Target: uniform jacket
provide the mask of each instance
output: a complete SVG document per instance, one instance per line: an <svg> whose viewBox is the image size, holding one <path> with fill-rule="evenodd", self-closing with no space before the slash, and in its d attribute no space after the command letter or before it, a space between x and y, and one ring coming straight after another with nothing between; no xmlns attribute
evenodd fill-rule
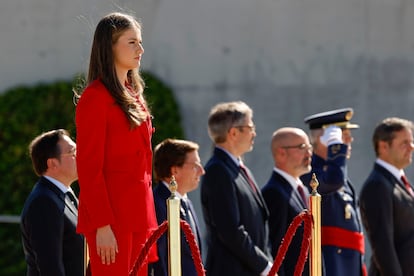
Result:
<svg viewBox="0 0 414 276"><path fill-rule="evenodd" d="M23 247L27 266L27 275L30 276L83 276L84 270L84 240L82 236L76 233L77 217L77 211L75 206L71 203L69 199L65 199L65 194L56 186L44 177L41 177L25 202L21 216L21 226Z"/></svg>
<svg viewBox="0 0 414 276"><path fill-rule="evenodd" d="M275 258L281 242L284 237L289 226L297 215L305 209L307 208L304 204L298 191L293 189L292 185L281 175L274 170L269 180L262 190L263 197L269 209L270 215L269 221L270 239L273 259ZM292 241L281 266L278 272L278 276L289 276L294 275L295 268L300 254L301 245L303 237L303 223L298 229ZM302 275L309 276L309 263L307 260Z"/></svg>
<svg viewBox="0 0 414 276"><path fill-rule="evenodd" d="M409 276L414 274L414 198L409 194L404 186L386 169L379 164L375 164L373 170L364 184L360 194L361 210L363 221L372 249L372 253L369 271L369 276Z"/></svg>
<svg viewBox="0 0 414 276"><path fill-rule="evenodd" d="M319 183L318 192L322 195L321 212L321 222L322 226L333 227L352 232L362 234L362 227L356 194L347 176L346 157L347 149L347 145L343 144L336 144L328 147L328 157L326 161L317 155L312 155L312 169L310 173L306 174L301 177L303 183L311 190L309 186L312 174L315 173ZM342 246L334 245L324 245L322 249L326 274L328 276L334 275L337 276L362 275L363 265L363 255L359 251ZM322 245L324 240L324 231L322 231Z"/></svg>
<svg viewBox="0 0 414 276"><path fill-rule="evenodd" d="M207 233L207 244L208 250L206 262L207 275L219 276L224 275L234 275L243 276L258 275L264 270L271 259L268 238L268 222L269 214L263 198L258 187L255 193L244 175L228 154L219 148L215 148L213 155L205 167L205 174L202 178L201 185L201 200Z"/></svg>
<svg viewBox="0 0 414 276"><path fill-rule="evenodd" d="M78 232L86 233L108 224L112 226L126 231L135 232L142 237L142 245L149 235L150 230L157 227L151 184L152 172L152 161L151 138L153 129L149 118L138 127L131 129L126 116L100 81L96 80L89 85L82 95L76 109L77 147L77 164L80 189L79 217Z"/></svg>
<svg viewBox="0 0 414 276"><path fill-rule="evenodd" d="M171 195L171 193L167 187L161 182L153 190L158 224L160 224L167 220L167 208L166 201ZM154 273L150 275L159 276L168 276L168 249L167 232L157 241L159 261L151 265ZM197 274L191 254L190 248L183 232L181 232L181 268L183 276L196 276ZM196 237L201 253L201 238L198 226L198 220L195 212L192 210L193 217L196 223L197 232L193 233ZM180 218L190 223L185 214L184 210L181 207ZM190 199L186 200L190 203ZM151 266L149 270L151 272Z"/></svg>

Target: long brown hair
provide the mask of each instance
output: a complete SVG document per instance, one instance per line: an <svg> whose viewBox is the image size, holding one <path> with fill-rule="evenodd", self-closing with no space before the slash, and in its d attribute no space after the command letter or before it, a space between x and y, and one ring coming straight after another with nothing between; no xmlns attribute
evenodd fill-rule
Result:
<svg viewBox="0 0 414 276"><path fill-rule="evenodd" d="M118 80L114 63L113 46L124 32L129 29L135 27L141 29L140 23L132 16L118 12L114 12L107 15L101 19L96 28L92 44L87 82L89 84L99 78L109 91L115 101L121 108L128 118L131 128L138 126L147 118L148 114L145 110L146 106L143 92L145 84L137 68L128 71L127 75L128 87L132 92L137 94L142 104L145 105L145 108L139 105L134 98L124 91L123 85ZM76 94L78 99L81 94Z"/></svg>

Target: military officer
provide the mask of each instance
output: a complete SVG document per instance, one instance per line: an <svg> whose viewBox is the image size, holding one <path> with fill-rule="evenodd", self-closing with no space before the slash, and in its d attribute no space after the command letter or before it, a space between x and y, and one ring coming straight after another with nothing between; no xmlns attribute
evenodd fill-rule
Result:
<svg viewBox="0 0 414 276"><path fill-rule="evenodd" d="M302 181L310 190L309 183L314 172L319 182L318 192L322 195L321 218L321 240L325 271L327 276L352 276L366 275L366 269L364 263L364 238L356 194L347 176L347 161L350 157L353 138L350 130L360 127L350 122L354 112L352 108L344 108L320 113L306 117L304 121L309 125L311 143L313 147L312 168L311 172L300 177Z"/></svg>

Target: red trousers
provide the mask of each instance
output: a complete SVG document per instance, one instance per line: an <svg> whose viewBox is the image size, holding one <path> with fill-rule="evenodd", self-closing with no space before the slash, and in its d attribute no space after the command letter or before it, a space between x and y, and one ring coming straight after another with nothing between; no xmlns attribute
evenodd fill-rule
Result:
<svg viewBox="0 0 414 276"><path fill-rule="evenodd" d="M97 254L96 245L96 232L86 235L86 239L89 249L91 271L93 276L108 276L112 275L117 276L128 276L130 271L134 265L140 250L143 247L142 234L139 240L137 233L127 232L122 232L112 229L118 244L118 252L116 255L115 263L111 263L110 265L102 264L101 259ZM148 276L148 264L146 260L145 263L138 272L137 276Z"/></svg>

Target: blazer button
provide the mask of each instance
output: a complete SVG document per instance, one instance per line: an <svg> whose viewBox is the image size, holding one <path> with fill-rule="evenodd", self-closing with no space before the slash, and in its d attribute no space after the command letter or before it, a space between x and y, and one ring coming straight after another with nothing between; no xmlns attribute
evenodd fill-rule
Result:
<svg viewBox="0 0 414 276"><path fill-rule="evenodd" d="M342 252L343 251L339 248L337 251L338 254L341 254Z"/></svg>

